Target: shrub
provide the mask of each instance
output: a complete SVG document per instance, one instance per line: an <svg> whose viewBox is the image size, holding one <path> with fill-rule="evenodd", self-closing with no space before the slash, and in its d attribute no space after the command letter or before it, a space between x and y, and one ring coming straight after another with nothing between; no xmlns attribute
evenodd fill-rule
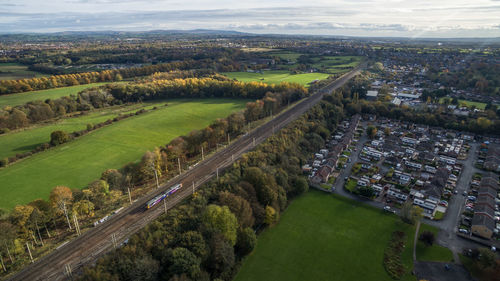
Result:
<svg viewBox="0 0 500 281"><path fill-rule="evenodd" d="M426 245L428 246L432 246L433 242L434 244L435 237L434 233L430 231L425 231L420 234L419 239L421 241Z"/></svg>
<svg viewBox="0 0 500 281"><path fill-rule="evenodd" d="M8 165L9 161L8 158L3 158L5 159L0 159L0 167L4 167Z"/></svg>
<svg viewBox="0 0 500 281"><path fill-rule="evenodd" d="M58 130L60 131L55 131L51 133L51 139L50 144L54 146L64 143L70 140L70 138L68 134L66 132L62 131Z"/></svg>
<svg viewBox="0 0 500 281"><path fill-rule="evenodd" d="M404 232L398 231L392 232L392 237L384 253L384 261L383 259L384 266L389 275L394 279L399 279L406 273L406 269L402 262L401 257L403 251L405 246L405 242L406 236Z"/></svg>

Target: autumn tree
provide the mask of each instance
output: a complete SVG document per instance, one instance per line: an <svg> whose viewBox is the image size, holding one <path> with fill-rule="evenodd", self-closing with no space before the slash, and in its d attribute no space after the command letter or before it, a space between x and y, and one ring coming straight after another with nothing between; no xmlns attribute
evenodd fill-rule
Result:
<svg viewBox="0 0 500 281"><path fill-rule="evenodd" d="M234 246L236 242L237 236L238 223L237 219L227 206L220 206L211 204L207 207L204 213L202 220L206 229L212 233L218 233L222 235L230 244Z"/></svg>
<svg viewBox="0 0 500 281"><path fill-rule="evenodd" d="M72 227L69 218L69 208L71 204L73 197L72 193L70 189L70 188L63 186L57 186L51 191L50 196L50 201L53 205L53 206L59 210L59 212L65 215L68 225L68 226L71 231Z"/></svg>

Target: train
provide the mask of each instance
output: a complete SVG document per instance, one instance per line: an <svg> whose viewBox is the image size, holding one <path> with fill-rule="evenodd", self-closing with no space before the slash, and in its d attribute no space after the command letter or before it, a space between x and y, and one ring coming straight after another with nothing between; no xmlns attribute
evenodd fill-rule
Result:
<svg viewBox="0 0 500 281"><path fill-rule="evenodd" d="M182 183L175 185L170 188L165 192L157 196L146 203L146 209L149 209L159 203L167 197L171 195L177 191L181 188L182 188Z"/></svg>

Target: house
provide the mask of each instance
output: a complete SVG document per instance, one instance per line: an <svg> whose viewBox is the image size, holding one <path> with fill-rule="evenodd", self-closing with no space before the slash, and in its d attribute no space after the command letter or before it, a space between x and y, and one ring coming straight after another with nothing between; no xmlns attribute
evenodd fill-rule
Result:
<svg viewBox="0 0 500 281"><path fill-rule="evenodd" d="M313 182L318 184L321 183L325 183L327 182L331 172L331 169L326 166L324 166L320 168L316 174L312 179Z"/></svg>
<svg viewBox="0 0 500 281"><path fill-rule="evenodd" d="M377 100L378 95L378 91L376 90L368 90L366 95L366 99L369 100L373 100L371 101Z"/></svg>
<svg viewBox="0 0 500 281"><path fill-rule="evenodd" d="M438 168L433 178L429 184L424 185L424 189L423 191L428 198L432 198L436 200L440 200L447 182L450 173L448 169L444 168Z"/></svg>
<svg viewBox="0 0 500 281"><path fill-rule="evenodd" d="M478 192L478 196L487 196L493 198L491 199L495 199L497 196L497 192L495 189L488 186L480 186Z"/></svg>
<svg viewBox="0 0 500 281"><path fill-rule="evenodd" d="M486 205L494 209L496 205L495 200L495 199L490 197L490 196L483 195L479 196L479 194L476 201L476 207L482 205Z"/></svg>
<svg viewBox="0 0 500 281"><path fill-rule="evenodd" d="M473 216L471 230L473 234L490 240L494 232L495 226L495 221L491 218L488 216L480 214Z"/></svg>
<svg viewBox="0 0 500 281"><path fill-rule="evenodd" d="M413 146L419 143L419 141L413 138L406 137L402 137L401 140L405 145L408 145Z"/></svg>
<svg viewBox="0 0 500 281"><path fill-rule="evenodd" d="M495 215L495 209L488 205L484 204L479 204L481 205L476 205L474 209L474 215L480 214L483 215L490 217L492 219L494 219Z"/></svg>
<svg viewBox="0 0 500 281"><path fill-rule="evenodd" d="M483 176L480 183L480 186L486 186L494 189L498 191L499 190L498 177L495 175L490 173L490 174Z"/></svg>
<svg viewBox="0 0 500 281"><path fill-rule="evenodd" d="M388 189L387 194L389 197L400 201L406 201L408 197L409 196L405 194L400 192L398 189L392 187Z"/></svg>

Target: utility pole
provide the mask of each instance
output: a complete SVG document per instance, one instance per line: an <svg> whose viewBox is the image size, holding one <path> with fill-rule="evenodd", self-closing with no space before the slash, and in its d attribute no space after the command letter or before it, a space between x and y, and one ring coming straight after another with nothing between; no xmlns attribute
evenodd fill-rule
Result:
<svg viewBox="0 0 500 281"><path fill-rule="evenodd" d="M164 205L165 215L167 212L167 208L166 201L164 198L163 203L164 201Z"/></svg>
<svg viewBox="0 0 500 281"><path fill-rule="evenodd" d="M116 250L117 246L116 235L114 232L111 236L113 246Z"/></svg>
<svg viewBox="0 0 500 281"><path fill-rule="evenodd" d="M193 180L192 185L192 191L194 195L195 189L195 184Z"/></svg>
<svg viewBox="0 0 500 281"><path fill-rule="evenodd" d="M216 175L217 181L219 179L218 166L216 169Z"/></svg>
<svg viewBox="0 0 500 281"><path fill-rule="evenodd" d="M13 262L14 261L9 249L9 248L6 242L4 240L4 244L7 250L8 255L11 262L12 264Z"/></svg>
<svg viewBox="0 0 500 281"><path fill-rule="evenodd" d="M204 150L202 145L201 148L202 160L204 160Z"/></svg>
<svg viewBox="0 0 500 281"><path fill-rule="evenodd" d="M178 163L179 175L182 173L180 159L178 156Z"/></svg>
<svg viewBox="0 0 500 281"><path fill-rule="evenodd" d="M230 143L230 136L228 132L227 137L228 146Z"/></svg>
<svg viewBox="0 0 500 281"><path fill-rule="evenodd" d="M275 131L275 126L273 124L272 128L272 132L274 135Z"/></svg>
<svg viewBox="0 0 500 281"><path fill-rule="evenodd" d="M255 136L253 139L253 146L255 146Z"/></svg>
<svg viewBox="0 0 500 281"><path fill-rule="evenodd" d="M7 270L5 266L1 255L0 256L0 262L2 266L4 271L7 272Z"/></svg>
<svg viewBox="0 0 500 281"><path fill-rule="evenodd" d="M128 196L130 204L132 204L131 195L129 186L128 188L127 186Z"/></svg>
<svg viewBox="0 0 500 281"><path fill-rule="evenodd" d="M231 155L231 160L234 161L234 154Z"/></svg>
<svg viewBox="0 0 500 281"><path fill-rule="evenodd" d="M72 270L70 264L65 264L65 268L64 271L66 272L64 272L66 276L70 278L72 281Z"/></svg>
<svg viewBox="0 0 500 281"><path fill-rule="evenodd" d="M26 241L26 246L28 250L29 255L32 263L34 262L31 252L31 251L27 242Z"/></svg>
<svg viewBox="0 0 500 281"><path fill-rule="evenodd" d="M78 236L82 235L81 234L81 233L78 220L76 214L73 214L73 217L75 228L76 231Z"/></svg>
<svg viewBox="0 0 500 281"><path fill-rule="evenodd" d="M151 164L151 168L152 168L155 175L157 189L159 188L159 184L157 171L155 166L153 162Z"/></svg>

